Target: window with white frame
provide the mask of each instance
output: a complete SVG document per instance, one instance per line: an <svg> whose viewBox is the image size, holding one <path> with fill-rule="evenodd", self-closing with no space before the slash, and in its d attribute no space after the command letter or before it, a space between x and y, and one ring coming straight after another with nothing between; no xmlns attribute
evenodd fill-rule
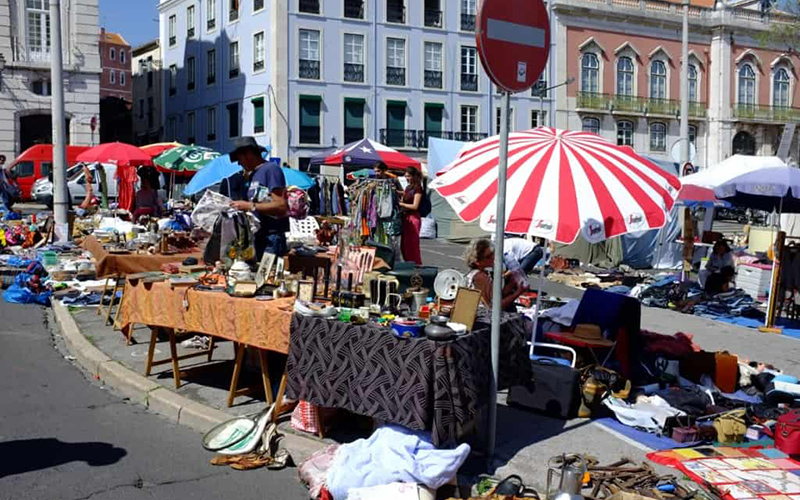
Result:
<svg viewBox="0 0 800 500"><path fill-rule="evenodd" d="M301 29L299 32L299 78L320 80L320 32L316 30Z"/></svg>
<svg viewBox="0 0 800 500"><path fill-rule="evenodd" d="M475 31L476 9L476 0L461 0L461 14L460 27L462 31Z"/></svg>
<svg viewBox="0 0 800 500"><path fill-rule="evenodd" d="M187 112L187 141L190 145L195 143L195 112Z"/></svg>
<svg viewBox="0 0 800 500"><path fill-rule="evenodd" d="M477 50L475 47L461 46L461 68L460 89L463 91L478 92L478 61Z"/></svg>
<svg viewBox="0 0 800 500"><path fill-rule="evenodd" d="M265 34L264 31L254 34L253 41L253 71L258 72L265 69Z"/></svg>
<svg viewBox="0 0 800 500"><path fill-rule="evenodd" d="M187 90L195 90L196 74L196 66L195 57L188 57L187 60L187 66L186 64L187 72Z"/></svg>
<svg viewBox="0 0 800 500"><path fill-rule="evenodd" d="M667 95L667 72L665 62L658 60L651 63L650 88L650 98L657 99L666 99Z"/></svg>
<svg viewBox="0 0 800 500"><path fill-rule="evenodd" d="M212 141L216 140L216 108L212 107L207 109L206 124L207 140Z"/></svg>
<svg viewBox="0 0 800 500"><path fill-rule="evenodd" d="M386 73L386 81L387 85L393 85L404 86L406 83L406 58L405 39L397 38L387 38L386 53L387 62Z"/></svg>
<svg viewBox="0 0 800 500"><path fill-rule="evenodd" d="M462 133L469 134L473 134L477 133L477 113L478 109L477 106L469 105L461 105L461 118L460 129Z"/></svg>
<svg viewBox="0 0 800 500"><path fill-rule="evenodd" d="M617 62L617 78L616 95L628 97L633 96L634 80L634 66L631 57L620 57Z"/></svg>
<svg viewBox="0 0 800 500"><path fill-rule="evenodd" d="M176 46L177 42L176 33L177 19L176 15L170 15L168 21L168 34L169 38L168 42L170 47Z"/></svg>
<svg viewBox="0 0 800 500"><path fill-rule="evenodd" d="M600 131L600 120L595 117L584 117L582 120L582 131L591 133L599 135Z"/></svg>
<svg viewBox="0 0 800 500"><path fill-rule="evenodd" d="M239 14L240 0L228 0L229 4L229 22L233 22L239 20Z"/></svg>
<svg viewBox="0 0 800 500"><path fill-rule="evenodd" d="M790 90L790 79L788 71L784 68L778 68L775 72L773 78L773 106L778 107L788 107L790 102L789 92Z"/></svg>
<svg viewBox="0 0 800 500"><path fill-rule="evenodd" d="M531 128L535 128L540 127L547 126L547 112L542 110L531 110Z"/></svg>
<svg viewBox="0 0 800 500"><path fill-rule="evenodd" d="M25 5L27 29L26 33L27 45L29 56L35 59L49 56L51 43L50 38L50 25L49 0L26 0Z"/></svg>
<svg viewBox="0 0 800 500"><path fill-rule="evenodd" d="M173 64L174 65L170 65L168 74L169 80L169 95L172 96L176 94L177 88L177 66Z"/></svg>
<svg viewBox="0 0 800 500"><path fill-rule="evenodd" d="M495 133L499 135L502 122L501 116L502 108L498 107L495 110ZM514 112L513 108L509 108L509 132L513 132L515 130L514 119Z"/></svg>
<svg viewBox="0 0 800 500"><path fill-rule="evenodd" d="M234 41L229 44L229 78L234 78L238 76L240 72L240 68L239 47L238 41Z"/></svg>
<svg viewBox="0 0 800 500"><path fill-rule="evenodd" d="M424 47L424 85L426 88L439 89L443 89L443 44L436 42L425 42Z"/></svg>
<svg viewBox="0 0 800 500"><path fill-rule="evenodd" d="M661 152L666 151L666 143L667 129L664 123L656 122L650 124L649 130L650 134L650 150L652 151Z"/></svg>
<svg viewBox="0 0 800 500"><path fill-rule="evenodd" d="M216 27L216 0L206 0L206 8L207 16L206 14L207 21L206 26L208 31L213 31Z"/></svg>
<svg viewBox="0 0 800 500"><path fill-rule="evenodd" d="M596 54L592 53L584 53L581 59L581 91L587 93L599 93L599 69L600 67L599 60Z"/></svg>
<svg viewBox="0 0 800 500"><path fill-rule="evenodd" d="M755 73L750 64L744 64L739 68L738 97L738 103L741 105L755 105L755 98L756 78Z"/></svg>
<svg viewBox="0 0 800 500"><path fill-rule="evenodd" d="M688 140L690 144L695 144L696 146L698 128L694 125L690 125L688 129Z"/></svg>
<svg viewBox="0 0 800 500"><path fill-rule="evenodd" d="M110 47L109 52L109 56L111 60L115 60L116 58L116 50L114 47Z"/></svg>
<svg viewBox="0 0 800 500"><path fill-rule="evenodd" d="M110 71L109 69L109 81L111 84L115 84L116 82L116 74L115 70L111 69Z"/></svg>
<svg viewBox="0 0 800 500"><path fill-rule="evenodd" d="M633 146L633 123L629 121L626 120L617 122L617 144L621 146Z"/></svg>
<svg viewBox="0 0 800 500"><path fill-rule="evenodd" d="M195 5L191 5L187 7L186 16L187 34L187 38L193 38L195 35Z"/></svg>
<svg viewBox="0 0 800 500"><path fill-rule="evenodd" d="M120 62L124 64L126 61L126 52L124 49L120 49L119 52L119 58Z"/></svg>
<svg viewBox="0 0 800 500"><path fill-rule="evenodd" d="M688 64L688 96L689 102L699 102L698 85L698 73L696 65L692 64Z"/></svg>
<svg viewBox="0 0 800 500"><path fill-rule="evenodd" d="M364 36L359 34L344 34L344 80L350 82L363 83L365 79L364 50Z"/></svg>
<svg viewBox="0 0 800 500"><path fill-rule="evenodd" d="M207 85L213 85L216 80L216 49L212 49L207 51L207 72L206 70L207 78Z"/></svg>
<svg viewBox="0 0 800 500"><path fill-rule="evenodd" d="M121 87L126 85L126 75L125 71L120 71L119 83Z"/></svg>

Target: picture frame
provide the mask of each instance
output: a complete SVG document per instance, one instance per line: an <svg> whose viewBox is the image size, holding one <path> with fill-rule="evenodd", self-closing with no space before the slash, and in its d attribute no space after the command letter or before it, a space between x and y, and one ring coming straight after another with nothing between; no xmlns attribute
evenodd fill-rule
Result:
<svg viewBox="0 0 800 500"><path fill-rule="evenodd" d="M451 315L451 322L460 323L466 325L467 331L471 331L473 327L477 313L477 310L481 300L481 290L459 287L453 305Z"/></svg>
<svg viewBox="0 0 800 500"><path fill-rule="evenodd" d="M314 281L310 280L299 280L297 283L297 295L298 299L307 302L314 302L314 295L315 285Z"/></svg>
<svg viewBox="0 0 800 500"><path fill-rule="evenodd" d="M268 283L270 274L277 255L269 253L264 253L260 262L255 278L256 284L259 288Z"/></svg>
<svg viewBox="0 0 800 500"><path fill-rule="evenodd" d="M282 257L277 259L276 267L275 272L275 277L274 279L276 283L280 281L284 276L285 268L285 259Z"/></svg>

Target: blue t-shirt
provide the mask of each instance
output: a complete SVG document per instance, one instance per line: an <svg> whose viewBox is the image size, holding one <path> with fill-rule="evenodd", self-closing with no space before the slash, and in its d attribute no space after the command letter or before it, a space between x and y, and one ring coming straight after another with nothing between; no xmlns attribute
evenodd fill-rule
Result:
<svg viewBox="0 0 800 500"><path fill-rule="evenodd" d="M252 175L247 193L249 200L256 203L267 201L272 191L276 189L286 189L286 184L285 177L282 170L277 164L270 162L266 162L259 166ZM261 226L257 236L262 235L281 234L289 231L289 221L288 217L277 218L266 214L258 213Z"/></svg>

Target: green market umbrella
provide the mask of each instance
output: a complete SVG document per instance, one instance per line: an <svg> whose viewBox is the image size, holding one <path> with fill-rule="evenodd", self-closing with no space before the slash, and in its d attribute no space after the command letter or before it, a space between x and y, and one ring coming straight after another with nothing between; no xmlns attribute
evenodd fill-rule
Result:
<svg viewBox="0 0 800 500"><path fill-rule="evenodd" d="M191 176L221 154L208 148L197 146L180 146L165 151L152 160L153 162L160 171L178 176Z"/></svg>

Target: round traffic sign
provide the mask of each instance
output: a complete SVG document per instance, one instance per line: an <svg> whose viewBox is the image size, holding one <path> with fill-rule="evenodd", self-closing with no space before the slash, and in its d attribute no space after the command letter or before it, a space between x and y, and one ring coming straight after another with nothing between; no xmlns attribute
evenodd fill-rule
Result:
<svg viewBox="0 0 800 500"><path fill-rule="evenodd" d="M548 58L550 46L550 27L546 9L542 0L484 0L478 10L476 24L476 41L482 64L491 80L500 88L512 93L525 91L533 86L544 69Z"/></svg>

